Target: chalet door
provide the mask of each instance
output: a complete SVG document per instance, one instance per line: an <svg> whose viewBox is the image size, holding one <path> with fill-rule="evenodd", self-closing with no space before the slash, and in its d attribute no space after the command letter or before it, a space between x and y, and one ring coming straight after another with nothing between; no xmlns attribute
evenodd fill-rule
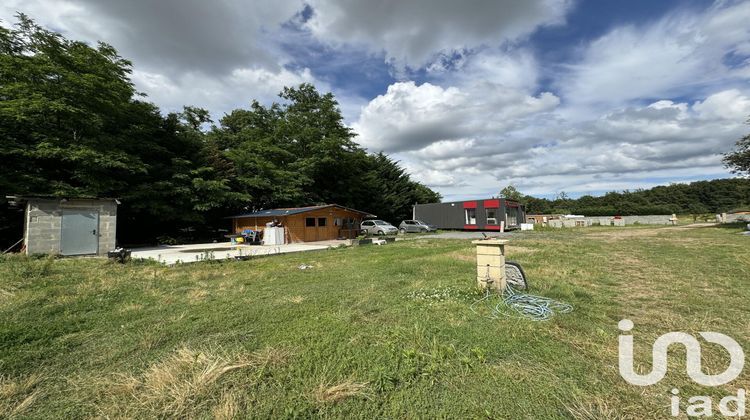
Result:
<svg viewBox="0 0 750 420"><path fill-rule="evenodd" d="M328 217L317 217L317 239L315 239L319 241L331 239L329 234Z"/></svg>
<svg viewBox="0 0 750 420"><path fill-rule="evenodd" d="M330 222L327 217L305 217L304 240L305 242L320 241L332 239L331 233L331 226L328 226Z"/></svg>
<svg viewBox="0 0 750 420"><path fill-rule="evenodd" d="M305 242L317 241L317 217L305 217L304 238Z"/></svg>

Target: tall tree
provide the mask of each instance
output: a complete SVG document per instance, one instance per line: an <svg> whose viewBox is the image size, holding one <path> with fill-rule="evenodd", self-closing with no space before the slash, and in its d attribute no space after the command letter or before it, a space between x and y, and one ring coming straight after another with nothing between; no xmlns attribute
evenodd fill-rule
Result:
<svg viewBox="0 0 750 420"><path fill-rule="evenodd" d="M126 243L147 242L160 235L187 236L185 232L208 232L227 225L224 216L243 209L306 205L331 201L365 210L376 209L389 217L405 217L414 202L439 201L439 195L411 179L397 164L385 155L370 155L354 142L354 133L345 123L332 93L320 94L310 83L283 89L280 102L265 106L253 101L249 109L233 110L207 132L203 130L212 123L207 110L187 105L182 112L162 115L157 107L143 100L130 81L131 63L119 56L113 47L103 43L93 47L39 27L25 15L18 15L18 24L11 28L0 27L0 144L0 194L41 194L57 196L92 196L121 198L118 216L118 237ZM0 246L20 236L20 214L0 208Z"/></svg>
<svg viewBox="0 0 750 420"><path fill-rule="evenodd" d="M208 142L214 145L213 150L222 150L219 160L232 169L233 179L229 182L238 191L247 195L246 210L283 206L299 206L320 203L336 203L367 211L392 221L410 217L412 204L439 201L440 196L425 186L413 181L400 165L383 154L369 155L354 140L354 133L344 123L338 104L331 93L321 94L311 84L303 84L296 87L287 87L279 94L283 102L265 106L253 101L249 110L237 109L226 115L208 135Z"/></svg>
<svg viewBox="0 0 750 420"><path fill-rule="evenodd" d="M516 189L516 187L511 184L502 189L499 193L499 197L511 200L519 201L523 199L523 194Z"/></svg>
<svg viewBox="0 0 750 420"><path fill-rule="evenodd" d="M199 126L207 121L207 111L187 107L184 113L163 117L156 106L141 100L130 81L131 63L117 54L114 48L101 42L95 48L82 42L72 41L40 27L21 13L14 28L0 27L0 136L0 158L4 162L0 174L0 189L3 193L114 197L120 198L123 203L120 210L120 237L130 241L146 240L162 233L172 232L203 221L203 211L221 205L229 191L226 183L203 158L205 145ZM15 214L2 217L17 218Z"/></svg>
<svg viewBox="0 0 750 420"><path fill-rule="evenodd" d="M723 160L726 166L732 170L732 172L745 175L750 177L750 133L736 142L736 149L733 151L725 155Z"/></svg>

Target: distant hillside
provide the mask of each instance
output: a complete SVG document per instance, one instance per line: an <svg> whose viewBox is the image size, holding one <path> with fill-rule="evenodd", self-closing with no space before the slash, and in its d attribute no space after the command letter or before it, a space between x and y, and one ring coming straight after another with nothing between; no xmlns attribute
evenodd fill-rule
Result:
<svg viewBox="0 0 750 420"><path fill-rule="evenodd" d="M656 187L646 190L641 189L632 191L610 192L602 196L596 197L588 195L575 199L564 197L553 200L524 196L521 200L526 203L527 213L569 213L587 215L616 215L679 214L720 213L740 208L750 208L750 179L736 178L694 182L689 184L674 184Z"/></svg>

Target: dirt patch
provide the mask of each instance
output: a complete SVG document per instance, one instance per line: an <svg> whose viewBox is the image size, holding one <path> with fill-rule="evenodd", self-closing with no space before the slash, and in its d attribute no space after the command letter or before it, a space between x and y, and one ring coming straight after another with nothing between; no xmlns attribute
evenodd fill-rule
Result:
<svg viewBox="0 0 750 420"><path fill-rule="evenodd" d="M286 302L297 304L298 304L302 303L305 299L305 297L300 295L294 295L296 296L285 297L284 300Z"/></svg>
<svg viewBox="0 0 750 420"><path fill-rule="evenodd" d="M196 303L201 302L209 295L208 291L204 289L192 289L188 294L189 301L192 303Z"/></svg>
<svg viewBox="0 0 750 420"><path fill-rule="evenodd" d="M670 232L691 229L701 228L714 226L716 224L706 223L697 223L688 225L680 226L637 228L623 228L619 230L611 230L595 232L586 232L585 236L594 238L617 239L621 239L643 237L653 237L665 232Z"/></svg>
<svg viewBox="0 0 750 420"><path fill-rule="evenodd" d="M618 283L616 287L619 291L615 298L622 308L627 308L630 316L637 317L641 315L650 317L659 316L665 323L673 316L670 306L663 303L670 300L669 296L675 287L680 287L678 281L669 270L637 255L623 252L612 253L610 261L612 273L616 273Z"/></svg>
<svg viewBox="0 0 750 420"><path fill-rule="evenodd" d="M462 261L475 262L476 260L476 254L473 249L469 251L463 250L459 251L455 251L447 254L448 257L458 260ZM439 257L442 259L442 256Z"/></svg>
<svg viewBox="0 0 750 420"><path fill-rule="evenodd" d="M535 248L526 247L522 246L517 246L512 244L506 246L505 251L506 249L506 255L510 256L522 254L528 254L538 252L539 250Z"/></svg>
<svg viewBox="0 0 750 420"><path fill-rule="evenodd" d="M121 312L139 311L139 310L143 309L143 305L139 303L127 303L129 304L122 305L119 310Z"/></svg>

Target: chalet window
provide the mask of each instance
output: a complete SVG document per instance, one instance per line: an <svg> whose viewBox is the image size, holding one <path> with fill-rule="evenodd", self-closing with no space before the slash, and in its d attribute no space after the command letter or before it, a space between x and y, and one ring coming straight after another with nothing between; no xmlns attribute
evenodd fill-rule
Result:
<svg viewBox="0 0 750 420"><path fill-rule="evenodd" d="M465 223L468 225L475 225L476 223L476 209L472 208L467 208L469 209L465 209Z"/></svg>
<svg viewBox="0 0 750 420"><path fill-rule="evenodd" d="M327 223L327 218L323 217L319 217L321 218L318 218L318 227L325 227Z"/></svg>
<svg viewBox="0 0 750 420"><path fill-rule="evenodd" d="M335 218L334 221L334 226L342 226L342 219L340 218Z"/></svg>
<svg viewBox="0 0 750 420"><path fill-rule="evenodd" d="M305 226L308 227L315 227L315 218L313 218L309 217L305 219Z"/></svg>
<svg viewBox="0 0 750 420"><path fill-rule="evenodd" d="M496 225L498 224L497 219L497 213L498 209L494 208L488 208L487 210L486 208L487 224L490 225Z"/></svg>

